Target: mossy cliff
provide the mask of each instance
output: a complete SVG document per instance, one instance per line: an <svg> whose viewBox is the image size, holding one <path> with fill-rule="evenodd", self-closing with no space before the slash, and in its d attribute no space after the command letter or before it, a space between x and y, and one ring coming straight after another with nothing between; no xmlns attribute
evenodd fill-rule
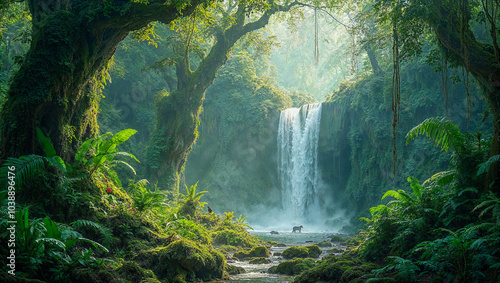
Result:
<svg viewBox="0 0 500 283"><path fill-rule="evenodd" d="M438 172L449 166L449 156L441 152L427 139L418 139L405 146L405 136L408 131L426 118L433 116L446 116L447 111L442 95L440 74L435 73L422 62L404 64L401 71L402 75L401 111L396 143L397 149L396 179L393 170L391 91L391 74L369 76L354 83L345 83L323 102L318 155L319 166L324 184L319 192L325 215L334 215L337 207L343 208L358 215L380 200L381 195L387 188L406 187L406 178L410 175L422 180L429 178L429 172ZM230 88L227 84L238 79L223 73L215 84L208 90L200 125L200 137L186 164L186 179L191 183L198 181L206 187L212 188L210 203L213 207L234 210L238 213L249 213L250 209L263 210L281 206L281 195L277 167L277 148L276 139L280 110L293 104L286 103L279 107L269 108L266 98L240 88ZM463 130L467 129L467 106L465 88L461 83L449 84L448 95L448 114ZM479 90L471 85L471 112L470 129L484 129L485 134L490 133L488 120L481 122L482 115L487 106L475 95ZM244 68L233 63L225 67L234 69ZM267 89L262 87L260 93ZM310 103L315 101L301 100ZM247 204L243 208L241 202Z"/></svg>

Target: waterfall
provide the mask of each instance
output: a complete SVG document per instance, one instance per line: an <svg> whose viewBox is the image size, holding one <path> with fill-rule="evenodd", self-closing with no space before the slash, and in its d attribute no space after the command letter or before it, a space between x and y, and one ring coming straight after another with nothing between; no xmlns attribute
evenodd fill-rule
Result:
<svg viewBox="0 0 500 283"><path fill-rule="evenodd" d="M278 170L281 183L282 201L282 205L285 213L295 220L310 220L319 210L318 190L320 179L318 168L317 154L321 115L321 103L304 105L300 108L291 108L282 111L280 116L278 132Z"/></svg>

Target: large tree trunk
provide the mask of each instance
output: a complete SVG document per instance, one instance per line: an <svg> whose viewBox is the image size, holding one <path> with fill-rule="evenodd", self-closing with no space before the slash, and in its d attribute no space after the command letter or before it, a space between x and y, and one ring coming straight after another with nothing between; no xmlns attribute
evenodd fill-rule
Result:
<svg viewBox="0 0 500 283"><path fill-rule="evenodd" d="M285 7L274 5L256 21L245 24L247 9L246 5L239 5L234 24L223 32L218 34L216 43L194 72L189 69L189 62L186 58L177 64L176 72L177 78L177 89L170 94L163 97L157 102L157 119L154 133L148 145L147 156L148 179L162 188L178 192L179 187L180 175L184 169L184 165L188 155L198 135L197 128L206 90L214 81L218 70L227 60L227 55L238 39L250 32L262 28L268 23L270 16L279 11L287 11L293 6L299 4L295 2Z"/></svg>
<svg viewBox="0 0 500 283"><path fill-rule="evenodd" d="M33 21L32 44L19 70L14 76L9 91L7 100L1 112L0 133L0 141L1 159L34 153L40 153L35 128L39 127L51 138L58 155L69 161L80 141L97 134L98 128L96 121L99 99L99 88L103 74L120 41L126 37L129 31L140 29L153 21L168 23L180 15L174 4L165 5L159 0L151 0L146 4L135 3L131 1L120 1L121 4L111 4L119 1L102 1L42 0L29 0L29 5ZM191 13L194 6L188 6L183 12L184 15ZM202 1L194 0L193 5Z"/></svg>
<svg viewBox="0 0 500 283"><path fill-rule="evenodd" d="M426 19L429 23L435 32L441 45L449 51L451 56L449 60L453 61L465 67L477 80L483 89L483 94L488 102L493 118L493 135L491 151L491 156L500 154L500 64L498 56L500 52L495 38L496 28L492 29L492 36L495 44L490 44L479 42L475 37L469 26L469 15L457 10L460 6L458 2L451 9L449 5L439 0L434 0L434 5L431 12ZM498 162L490 167L486 183L487 188L494 182L493 190L500 193L500 167Z"/></svg>

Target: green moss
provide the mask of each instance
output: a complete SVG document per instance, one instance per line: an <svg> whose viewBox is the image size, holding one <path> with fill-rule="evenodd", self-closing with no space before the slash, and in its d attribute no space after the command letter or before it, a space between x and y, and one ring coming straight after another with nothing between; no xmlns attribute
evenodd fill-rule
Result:
<svg viewBox="0 0 500 283"><path fill-rule="evenodd" d="M213 234L214 244L219 245L228 245L246 247L253 247L259 243L258 239L250 235L246 230L242 229L233 229L225 227L219 227Z"/></svg>
<svg viewBox="0 0 500 283"><path fill-rule="evenodd" d="M152 269L161 280L174 281L180 281L193 280L197 278L205 281L223 278L225 261L223 256L218 252L214 250L209 246L204 246L185 239L181 239L173 242L165 247L160 247L141 252L135 258L143 267Z"/></svg>
<svg viewBox="0 0 500 283"><path fill-rule="evenodd" d="M287 259L302 258L308 258L306 257L316 258L320 256L322 252L320 248L316 245L309 245L311 246L301 247L296 246L285 249L283 253L282 254L283 257Z"/></svg>
<svg viewBox="0 0 500 283"><path fill-rule="evenodd" d="M297 259L282 261L276 268L274 272L278 274L295 275L299 274L308 269L314 266L315 264L313 259L307 259L297 258Z"/></svg>
<svg viewBox="0 0 500 283"><path fill-rule="evenodd" d="M233 252L239 251L238 250L238 248L234 246L228 245L224 245L219 247L216 249L225 254L227 254Z"/></svg>
<svg viewBox="0 0 500 283"><path fill-rule="evenodd" d="M96 282L120 282L118 276L110 269L103 265L101 266L95 266L87 268L82 268L72 269L70 274L71 282L79 283Z"/></svg>
<svg viewBox="0 0 500 283"><path fill-rule="evenodd" d="M231 265L226 265L226 270L229 275L234 275L241 274L246 272L244 268L242 267L235 266Z"/></svg>
<svg viewBox="0 0 500 283"><path fill-rule="evenodd" d="M242 250L235 253L234 256L235 257L241 260L250 258L265 257L269 257L270 255L269 251L268 250L265 246L258 246L256 247L255 247L250 250Z"/></svg>
<svg viewBox="0 0 500 283"><path fill-rule="evenodd" d="M210 235L206 229L206 228L192 221L184 219L179 219L179 220L171 222L170 227L173 230L178 234L187 239L198 242L202 244L209 245L212 241Z"/></svg>
<svg viewBox="0 0 500 283"><path fill-rule="evenodd" d="M254 258L249 261L250 264L268 264L272 262L264 257L256 257L258 258Z"/></svg>
<svg viewBox="0 0 500 283"><path fill-rule="evenodd" d="M283 257L287 259L301 258L305 258L309 257L309 251L306 247L302 247L294 246L295 247L286 248L282 254Z"/></svg>
<svg viewBox="0 0 500 283"><path fill-rule="evenodd" d="M343 238L342 237L338 235L335 235L331 237L331 242L342 242L343 240Z"/></svg>
<svg viewBox="0 0 500 283"><path fill-rule="evenodd" d="M319 247L331 247L332 245L331 243L324 241L320 242L317 244Z"/></svg>
<svg viewBox="0 0 500 283"><path fill-rule="evenodd" d="M312 268L304 271L301 275L296 278L294 282L309 282L314 283L323 281L326 282L364 282L365 280L375 276L370 272L377 267L373 264L364 262L360 260L337 261L336 257L322 262Z"/></svg>
<svg viewBox="0 0 500 283"><path fill-rule="evenodd" d="M127 261L123 263L123 265L116 269L117 274L119 275L121 279L124 279L133 282L139 282L143 280L150 279L157 279L154 273L150 270L141 268L136 262L131 261Z"/></svg>

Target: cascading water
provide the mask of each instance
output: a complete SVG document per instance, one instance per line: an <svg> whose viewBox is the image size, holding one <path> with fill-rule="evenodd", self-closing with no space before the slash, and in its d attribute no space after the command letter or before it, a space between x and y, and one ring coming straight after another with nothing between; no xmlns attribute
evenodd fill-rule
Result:
<svg viewBox="0 0 500 283"><path fill-rule="evenodd" d="M311 222L319 210L319 200L318 193L320 181L320 176L318 168L318 143L320 127L321 113L321 103L304 105L300 108L292 108L281 111L278 132L278 170L281 182L282 202L285 213L296 221L306 221Z"/></svg>

